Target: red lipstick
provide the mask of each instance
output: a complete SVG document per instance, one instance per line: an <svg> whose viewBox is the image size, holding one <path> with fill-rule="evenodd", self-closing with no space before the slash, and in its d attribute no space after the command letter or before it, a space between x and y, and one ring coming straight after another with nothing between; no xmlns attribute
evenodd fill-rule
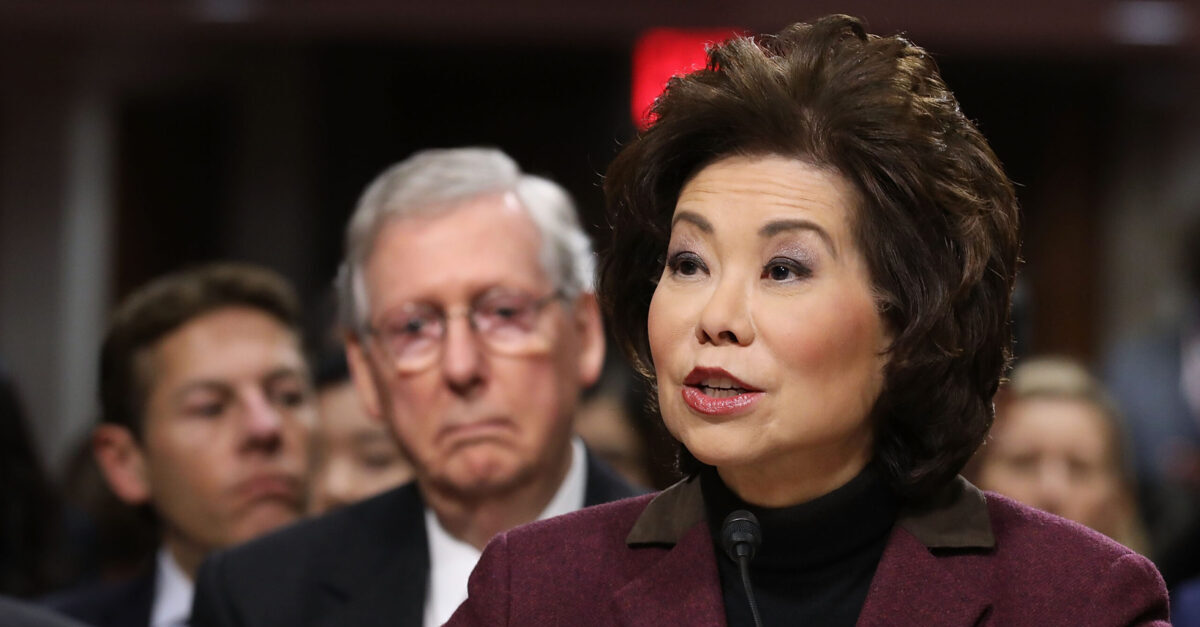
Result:
<svg viewBox="0 0 1200 627"><path fill-rule="evenodd" d="M764 392L743 382L721 368L706 368L696 367L685 379L681 393L684 401L689 407L698 412L709 415L732 415L749 411L762 396Z"/></svg>

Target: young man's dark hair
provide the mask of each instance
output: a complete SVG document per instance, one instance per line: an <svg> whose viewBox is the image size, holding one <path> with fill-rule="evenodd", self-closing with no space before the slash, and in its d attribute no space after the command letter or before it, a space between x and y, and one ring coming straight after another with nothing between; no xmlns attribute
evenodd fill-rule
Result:
<svg viewBox="0 0 1200 627"><path fill-rule="evenodd" d="M273 317L300 337L300 312L297 298L287 281L274 272L254 265L235 263L220 263L193 268L158 278L130 295L115 312L101 350L99 391L101 402L101 421L121 425L140 437L142 429L142 410L153 373L145 362L144 353L162 338L196 317L223 307L241 306L256 309Z"/></svg>

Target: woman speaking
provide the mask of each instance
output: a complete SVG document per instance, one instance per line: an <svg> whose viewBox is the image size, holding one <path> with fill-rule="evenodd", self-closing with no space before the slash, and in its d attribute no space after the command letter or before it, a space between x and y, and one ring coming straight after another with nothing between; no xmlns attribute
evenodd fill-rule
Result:
<svg viewBox="0 0 1200 627"><path fill-rule="evenodd" d="M711 49L707 68L673 80L653 108L654 122L611 164L605 182L614 241L602 265L600 290L613 331L630 359L655 384L661 417L679 445L684 480L663 492L590 509L513 530L492 540L470 580L470 594L450 625L1100 625L1167 624L1167 597L1160 576L1146 559L1095 532L973 487L956 475L986 435L993 416L992 398L1010 356L1009 308L1018 254L1018 217L1013 188L983 137L960 111L927 53L902 38L869 36L855 18L832 16L761 38L737 38Z"/></svg>

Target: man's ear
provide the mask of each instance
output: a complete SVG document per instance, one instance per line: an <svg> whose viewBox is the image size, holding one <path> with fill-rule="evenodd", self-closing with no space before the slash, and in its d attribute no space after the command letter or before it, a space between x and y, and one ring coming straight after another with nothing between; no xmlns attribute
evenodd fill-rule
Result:
<svg viewBox="0 0 1200 627"><path fill-rule="evenodd" d="M148 502L151 497L150 480L144 451L128 428L119 425L106 423L96 427L92 434L91 443L95 459L110 488L119 499L130 505L139 505Z"/></svg>
<svg viewBox="0 0 1200 627"><path fill-rule="evenodd" d="M347 361L352 380L357 394L367 414L374 419L382 421L382 401L375 383L373 371L367 353L368 347L364 346L353 333L347 333L344 337Z"/></svg>
<svg viewBox="0 0 1200 627"><path fill-rule="evenodd" d="M603 367L606 348L606 342L602 320L597 299L593 293L582 293L576 300L574 307L574 321L579 340L579 379L584 388L593 384L599 379Z"/></svg>

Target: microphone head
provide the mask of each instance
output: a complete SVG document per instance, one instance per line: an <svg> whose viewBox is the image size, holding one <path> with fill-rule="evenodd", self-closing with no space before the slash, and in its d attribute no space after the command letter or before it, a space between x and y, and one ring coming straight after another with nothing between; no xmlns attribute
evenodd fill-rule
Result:
<svg viewBox="0 0 1200 627"><path fill-rule="evenodd" d="M728 556L736 563L742 555L752 560L762 540L761 528L755 516L747 510L739 509L729 514L724 521L721 531L721 540L722 546Z"/></svg>

